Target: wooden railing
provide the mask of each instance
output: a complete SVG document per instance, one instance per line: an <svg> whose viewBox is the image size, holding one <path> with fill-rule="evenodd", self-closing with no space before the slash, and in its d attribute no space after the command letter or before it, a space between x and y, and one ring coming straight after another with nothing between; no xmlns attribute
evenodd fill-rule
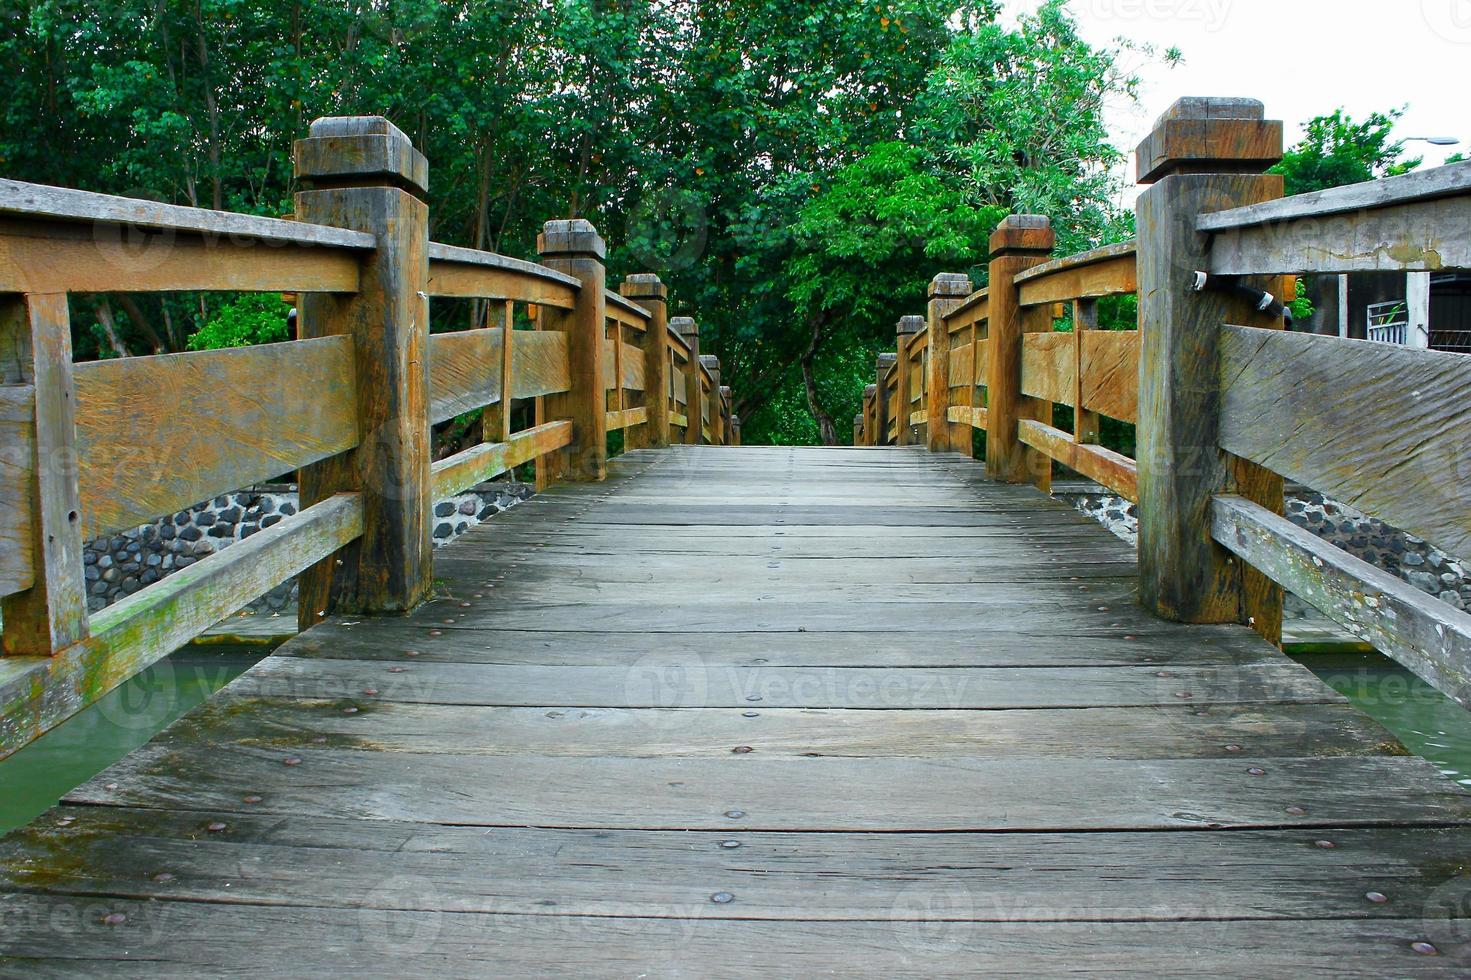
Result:
<svg viewBox="0 0 1471 980"><path fill-rule="evenodd" d="M970 429L985 432L986 473L994 479L1048 486L1056 462L1139 503L1140 601L1161 617L1188 622L1244 622L1275 641L1280 635L1282 588L1291 591L1459 701L1471 707L1471 616L1300 529L1281 516L1284 478L1306 485L1461 556L1471 556L1471 357L1282 329L1298 275L1471 270L1471 162L1282 200L1282 178L1262 172L1281 156L1283 129L1250 100L1186 99L1171 107L1139 149L1138 240L1053 260L1048 219L1013 215L993 235L988 287L956 300L957 275L935 277L928 317L901 320L896 370L880 374L855 425L862 445L923 442L932 450L971 453ZM1098 301L1130 293L1138 296L1138 330L1098 330ZM1099 444L1101 416L1136 423L1137 461ZM1052 424L1057 404L1073 408L1071 431ZM903 423L892 434L879 417L880 402Z"/></svg>
<svg viewBox="0 0 1471 980"><path fill-rule="evenodd" d="M615 293L604 288L604 244L588 221L549 221L540 240L542 264L430 242L424 194L428 165L403 134L381 118L319 119L294 149L299 192L293 221L214 212L0 180L0 589L5 657L0 658L0 755L8 754L271 588L298 574L303 628L335 611L368 614L404 611L426 598L431 585L430 513L435 501L534 460L539 486L556 479L599 480L606 474L607 432L621 429L628 448L725 439L737 431L715 357L699 357L693 320L679 333L667 321L665 287L652 275L631 276ZM296 292L300 339L280 344L73 364L67 293L176 290ZM88 615L83 543L299 469L301 511ZM430 298L470 298L492 305L496 326L430 335ZM482 409L481 442L445 459L431 460L430 426ZM532 404L532 425L514 428L516 400Z"/></svg>

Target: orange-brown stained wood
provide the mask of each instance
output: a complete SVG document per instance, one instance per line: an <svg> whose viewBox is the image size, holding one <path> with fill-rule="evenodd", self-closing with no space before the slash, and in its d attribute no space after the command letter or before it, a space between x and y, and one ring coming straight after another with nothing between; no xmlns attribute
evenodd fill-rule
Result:
<svg viewBox="0 0 1471 980"><path fill-rule="evenodd" d="M1047 468L1017 437L1017 421L1034 413L1022 391L1022 336L1026 331L1014 276L1045 261L1055 241L1048 218L1034 215L1014 215L1005 217L991 237L992 258L989 269L988 302L987 410L986 471L991 478L1005 482L1026 482Z"/></svg>
<svg viewBox="0 0 1471 980"><path fill-rule="evenodd" d="M6 368L32 387L34 393L30 447L32 453L22 486L29 499L29 549L17 542L16 555L29 551L32 566L30 587L3 598L3 648L6 655L53 656L89 635L82 561L81 507L76 470L75 400L70 323L66 296L57 294L34 294L4 303L0 311L0 334L4 335L3 349L14 357Z"/></svg>
<svg viewBox="0 0 1471 980"><path fill-rule="evenodd" d="M427 206L414 194L423 192L421 156L392 124L376 116L316 120L307 147L298 150L298 178L323 187L297 193L295 212L300 220L373 233L379 245L363 262L359 292L353 295L304 295L299 302L301 337L345 335L352 337L357 385L356 404L360 442L357 448L302 469L300 480L301 501L306 507L343 492L361 492L363 534L337 555L316 563L300 577L300 625L305 629L333 610L362 613L404 611L426 597L432 580L428 515L430 478L427 262ZM394 174L363 170L362 160L398 161L403 168ZM339 162L326 152L328 147L343 154Z"/></svg>
<svg viewBox="0 0 1471 980"><path fill-rule="evenodd" d="M667 287L654 274L636 274L628 277L620 285L620 294L649 311L650 317L646 328L639 337L642 356L638 359L641 367L642 406L647 410L647 421L631 429L624 435L629 448L666 448L670 441L670 417L668 392L670 388L671 360L669 346Z"/></svg>
<svg viewBox="0 0 1471 980"><path fill-rule="evenodd" d="M951 336L945 319L973 291L969 278L961 274L942 273L934 277L928 288L929 300L926 317L927 355L925 408L928 420L925 445L932 452L961 452L970 455L972 440L969 427L948 422L948 410L952 402L950 371ZM968 394L963 397L964 403L969 404Z"/></svg>
<svg viewBox="0 0 1471 980"><path fill-rule="evenodd" d="M562 477L575 482L596 482L606 478L607 455L606 402L604 371L606 328L606 245L591 223L582 219L547 221L538 239L538 250L548 267L579 279L581 285L574 308L569 311L542 309L543 328L563 333L567 339L570 388L567 392L547 396L545 410L550 419L569 419L573 424L574 438L565 455Z"/></svg>

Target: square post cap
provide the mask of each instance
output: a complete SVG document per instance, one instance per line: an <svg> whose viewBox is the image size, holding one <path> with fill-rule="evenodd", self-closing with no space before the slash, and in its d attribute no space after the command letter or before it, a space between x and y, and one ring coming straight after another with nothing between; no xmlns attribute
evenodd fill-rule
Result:
<svg viewBox="0 0 1471 980"><path fill-rule="evenodd" d="M922 332L926 326L926 317L918 315L903 316L896 324L896 335L910 335Z"/></svg>
<svg viewBox="0 0 1471 980"><path fill-rule="evenodd" d="M639 273L627 276L619 286L619 291L624 297L635 300L640 299L662 301L667 299L668 289L655 273Z"/></svg>
<svg viewBox="0 0 1471 980"><path fill-rule="evenodd" d="M1175 173L1261 173L1281 161L1283 154L1283 127L1281 121L1266 120L1263 103L1255 99L1212 97L1187 97L1177 101L1158 118L1152 132L1140 143L1136 151L1138 183L1151 183Z"/></svg>
<svg viewBox="0 0 1471 980"><path fill-rule="evenodd" d="M668 327L679 335L687 338L699 336L699 328L694 318L682 316L669 319Z"/></svg>
<svg viewBox="0 0 1471 980"><path fill-rule="evenodd" d="M989 238L989 249L994 257L1009 255L1049 255L1055 247L1056 238L1048 216L1015 214L1004 217Z"/></svg>
<svg viewBox="0 0 1471 980"><path fill-rule="evenodd" d="M718 388L720 376L720 363L718 357L714 355L702 354L699 357L700 365L705 368L711 376L714 383Z"/></svg>
<svg viewBox="0 0 1471 980"><path fill-rule="evenodd" d="M321 117L310 124L308 137L293 143L293 162L296 177L312 187L349 187L394 186L421 197L428 189L428 165L425 156L414 148L408 137L388 120L380 116Z"/></svg>
<svg viewBox="0 0 1471 980"><path fill-rule="evenodd" d="M877 384L868 384L864 390L864 398L871 398L877 395Z"/></svg>
<svg viewBox="0 0 1471 980"><path fill-rule="evenodd" d="M876 361L876 367L881 370L897 364L897 353L887 352L878 354Z"/></svg>
<svg viewBox="0 0 1471 980"><path fill-rule="evenodd" d="M864 423L864 415L860 413L854 415L854 424L855 428L861 428Z"/></svg>
<svg viewBox="0 0 1471 980"><path fill-rule="evenodd" d="M537 240L538 253L545 257L555 256L562 257L572 256L593 258L602 261L606 256L606 244L592 224L585 219L560 219L546 222Z"/></svg>
<svg viewBox="0 0 1471 980"><path fill-rule="evenodd" d="M720 385L720 391L723 398L729 400L732 390L730 386Z"/></svg>
<svg viewBox="0 0 1471 980"><path fill-rule="evenodd" d="M964 297L969 295L972 290L970 279L966 275L958 273L940 273L933 278L928 287L928 297L932 299L946 297Z"/></svg>

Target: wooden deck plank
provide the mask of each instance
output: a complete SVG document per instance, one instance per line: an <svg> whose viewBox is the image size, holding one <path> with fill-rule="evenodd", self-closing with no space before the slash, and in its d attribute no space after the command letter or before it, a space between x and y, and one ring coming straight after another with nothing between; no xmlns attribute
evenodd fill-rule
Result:
<svg viewBox="0 0 1471 980"><path fill-rule="evenodd" d="M1455 871L1471 860L1471 828L1336 829L1330 849L1317 846L1319 831L1269 830L1227 834L803 834L560 830L536 828L477 828L232 814L224 831L209 832L212 813L76 807L61 810L69 825L38 824L0 848L22 856L0 871L0 885L18 890L39 886L71 895L301 907L400 908L403 897L380 883L411 880L419 884L423 910L454 912L837 921L886 919L922 911L906 907L918 884L968 899L948 911L959 920L1052 922L1342 918L1398 919L1471 894L1471 881ZM26 863L26 854L67 851L64 869ZM737 900L712 907L711 890L729 891ZM1391 903L1367 902L1369 890L1393 896ZM491 869L489 874L465 875L465 867Z"/></svg>

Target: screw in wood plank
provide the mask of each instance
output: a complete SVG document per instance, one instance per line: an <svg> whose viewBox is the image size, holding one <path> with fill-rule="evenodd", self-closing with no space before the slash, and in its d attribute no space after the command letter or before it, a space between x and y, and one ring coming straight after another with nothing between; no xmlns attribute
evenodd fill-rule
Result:
<svg viewBox="0 0 1471 980"><path fill-rule="evenodd" d="M1302 816L1306 814L1305 808L1297 805L1290 805L1285 808L1285 812L1290 815L1297 816Z"/></svg>
<svg viewBox="0 0 1471 980"><path fill-rule="evenodd" d="M1386 904L1390 899L1383 893L1376 891L1368 891L1364 897L1370 902L1376 904Z"/></svg>
<svg viewBox="0 0 1471 980"><path fill-rule="evenodd" d="M1265 770L1259 767L1252 767L1246 770L1247 774L1257 776L1265 775Z"/></svg>
<svg viewBox="0 0 1471 980"><path fill-rule="evenodd" d="M209 824L207 828L209 832L216 833L221 832L227 829L227 823L217 821Z"/></svg>
<svg viewBox="0 0 1471 980"><path fill-rule="evenodd" d="M151 879L155 882L162 883L166 883L173 880L175 876L171 873L165 872L161 872L154 875Z"/></svg>
<svg viewBox="0 0 1471 980"><path fill-rule="evenodd" d="M741 842L736 840L723 840L719 846L723 849L735 849L742 846Z"/></svg>
<svg viewBox="0 0 1471 980"><path fill-rule="evenodd" d="M299 757L291 756L282 760L283 765L290 767L293 767L301 765L303 760Z"/></svg>
<svg viewBox="0 0 1471 980"><path fill-rule="evenodd" d="M1324 840L1319 840L1315 842L1315 847L1322 849L1335 849L1337 846L1335 842L1326 839Z"/></svg>
<svg viewBox="0 0 1471 980"><path fill-rule="evenodd" d="M262 797L258 795L252 794L251 795L247 795L242 798L242 802L249 804L258 804L262 801Z"/></svg>
<svg viewBox="0 0 1471 980"><path fill-rule="evenodd" d="M349 706L342 709L342 713L346 715L352 715L359 712L359 708L355 706Z"/></svg>
<svg viewBox="0 0 1471 980"><path fill-rule="evenodd" d="M125 923L127 918L125 914L121 913L111 913L101 918L102 924L109 926L119 926Z"/></svg>
<svg viewBox="0 0 1471 980"><path fill-rule="evenodd" d="M754 718L759 717L760 712L752 711L747 711L742 713L742 716L746 718Z"/></svg>
<svg viewBox="0 0 1471 980"><path fill-rule="evenodd" d="M1238 753L1243 751L1243 747L1238 744L1231 743L1224 746L1226 752L1233 753Z"/></svg>
<svg viewBox="0 0 1471 980"><path fill-rule="evenodd" d="M751 746L741 745L732 749L733 754L748 754L754 751Z"/></svg>
<svg viewBox="0 0 1471 980"><path fill-rule="evenodd" d="M735 896L731 893L722 891L714 893L710 896L710 900L716 904L728 904L734 901Z"/></svg>
<svg viewBox="0 0 1471 980"><path fill-rule="evenodd" d="M736 809L725 811L724 815L728 818L733 819L741 819L746 815L744 811Z"/></svg>
<svg viewBox="0 0 1471 980"><path fill-rule="evenodd" d="M1428 942L1422 941L1415 941L1410 944L1411 951L1421 955L1438 955L1439 951L1437 947Z"/></svg>

